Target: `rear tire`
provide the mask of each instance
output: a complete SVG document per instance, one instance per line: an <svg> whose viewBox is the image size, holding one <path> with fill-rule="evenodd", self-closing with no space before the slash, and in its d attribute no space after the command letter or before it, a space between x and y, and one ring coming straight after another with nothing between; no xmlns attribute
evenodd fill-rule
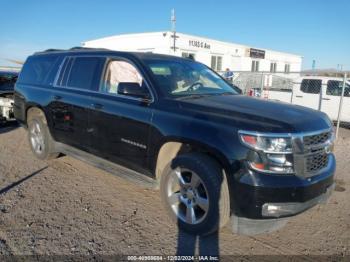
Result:
<svg viewBox="0 0 350 262"><path fill-rule="evenodd" d="M32 109L28 114L27 120L28 130L28 138L31 150L36 157L42 160L47 160L57 158L59 154L58 152L55 152L55 148L54 144L55 142L52 137L48 128L46 119L44 114L41 110L37 109Z"/></svg>
<svg viewBox="0 0 350 262"><path fill-rule="evenodd" d="M206 155L197 153L191 153L177 156L172 162L167 165L162 174L160 188L162 201L171 219L178 224L179 228L196 235L207 235L213 233L221 228L228 222L230 215L230 198L227 181L224 172L218 163L213 159Z"/></svg>

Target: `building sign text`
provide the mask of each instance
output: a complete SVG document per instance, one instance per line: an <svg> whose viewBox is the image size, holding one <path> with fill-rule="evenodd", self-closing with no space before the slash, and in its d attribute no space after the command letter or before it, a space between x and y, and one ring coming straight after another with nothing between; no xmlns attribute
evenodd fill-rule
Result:
<svg viewBox="0 0 350 262"><path fill-rule="evenodd" d="M202 41L194 40L189 40L189 45L190 47L194 47L201 48L210 49L210 45L207 43Z"/></svg>
<svg viewBox="0 0 350 262"><path fill-rule="evenodd" d="M258 58L263 59L265 58L265 50L261 50L252 48L250 48L250 57L254 58Z"/></svg>

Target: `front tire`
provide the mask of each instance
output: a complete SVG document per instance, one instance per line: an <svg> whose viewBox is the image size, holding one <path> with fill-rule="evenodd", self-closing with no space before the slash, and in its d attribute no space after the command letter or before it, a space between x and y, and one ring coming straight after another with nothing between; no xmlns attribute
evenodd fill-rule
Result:
<svg viewBox="0 0 350 262"><path fill-rule="evenodd" d="M55 152L54 148L54 141L52 137L48 128L46 119L42 111L35 109L28 113L28 118L27 122L28 128L28 138L31 150L36 157L42 160L54 159L58 157L59 153Z"/></svg>
<svg viewBox="0 0 350 262"><path fill-rule="evenodd" d="M160 186L162 201L169 215L178 225L182 229L190 233L198 235L206 235L214 232L225 225L229 219L230 213L230 199L227 181L222 169L218 163L207 155L196 153L189 153L177 157L165 168L161 177L161 186Z"/></svg>

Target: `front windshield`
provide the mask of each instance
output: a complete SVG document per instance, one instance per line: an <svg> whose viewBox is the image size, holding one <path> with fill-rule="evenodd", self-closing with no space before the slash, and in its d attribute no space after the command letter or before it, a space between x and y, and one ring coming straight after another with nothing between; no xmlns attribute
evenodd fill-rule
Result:
<svg viewBox="0 0 350 262"><path fill-rule="evenodd" d="M210 69L204 65L193 61L183 60L165 60L161 59L159 60L150 60L146 61L163 93L167 96L176 97L198 95L208 95L231 94L237 94L237 92L224 80Z"/></svg>

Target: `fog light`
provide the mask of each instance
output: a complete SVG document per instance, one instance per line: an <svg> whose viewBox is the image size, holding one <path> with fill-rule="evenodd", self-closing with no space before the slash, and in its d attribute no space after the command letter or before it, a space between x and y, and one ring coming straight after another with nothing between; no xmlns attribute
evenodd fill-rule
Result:
<svg viewBox="0 0 350 262"><path fill-rule="evenodd" d="M262 208L262 215L268 217L274 217L287 216L295 213L297 209L295 204L293 203L283 203L279 204L267 203L269 204L264 204Z"/></svg>
<svg viewBox="0 0 350 262"><path fill-rule="evenodd" d="M267 207L267 211L270 213L276 211L277 211L281 208L279 206L269 205Z"/></svg>

